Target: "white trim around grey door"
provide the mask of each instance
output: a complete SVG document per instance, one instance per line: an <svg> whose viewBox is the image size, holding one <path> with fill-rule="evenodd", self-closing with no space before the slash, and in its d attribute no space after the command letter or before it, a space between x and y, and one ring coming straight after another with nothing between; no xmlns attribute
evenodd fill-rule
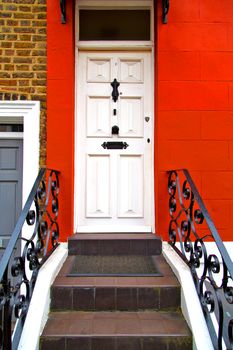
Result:
<svg viewBox="0 0 233 350"><path fill-rule="evenodd" d="M23 168L22 203L22 207L26 201L39 170L39 142L40 108L40 102L36 101L0 101L0 123L22 123L24 127L24 133L10 133L0 132L0 139L12 139L23 138Z"/></svg>

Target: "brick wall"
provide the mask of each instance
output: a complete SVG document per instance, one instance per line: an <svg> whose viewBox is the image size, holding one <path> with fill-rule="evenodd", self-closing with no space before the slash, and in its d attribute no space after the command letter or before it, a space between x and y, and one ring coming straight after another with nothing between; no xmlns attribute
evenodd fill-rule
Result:
<svg viewBox="0 0 233 350"><path fill-rule="evenodd" d="M36 100L41 102L40 140L40 161L41 165L45 165L46 159L46 59L46 0L1 0L0 5L0 100Z"/></svg>

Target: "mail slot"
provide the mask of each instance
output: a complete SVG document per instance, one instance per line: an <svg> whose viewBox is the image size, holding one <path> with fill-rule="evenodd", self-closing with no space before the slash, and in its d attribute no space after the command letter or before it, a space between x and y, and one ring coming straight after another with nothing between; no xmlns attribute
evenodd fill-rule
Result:
<svg viewBox="0 0 233 350"><path fill-rule="evenodd" d="M115 141L111 141L113 142L104 142L101 146L105 149L126 149L129 145L125 142Z"/></svg>

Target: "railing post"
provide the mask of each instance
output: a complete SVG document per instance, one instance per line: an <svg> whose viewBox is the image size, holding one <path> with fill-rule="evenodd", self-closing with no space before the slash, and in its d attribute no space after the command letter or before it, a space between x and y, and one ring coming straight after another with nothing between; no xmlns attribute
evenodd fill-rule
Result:
<svg viewBox="0 0 233 350"><path fill-rule="evenodd" d="M12 348L11 335L12 335L11 324L11 319L12 313L10 287L10 282L8 278L8 269L6 269L4 273L2 281L1 280L3 294L7 296L6 297L4 301L3 308L1 315L3 318L1 319L2 325L2 332L3 332L2 336L2 340L3 350L11 350Z"/></svg>
<svg viewBox="0 0 233 350"><path fill-rule="evenodd" d="M11 350L12 348L11 343L12 345L11 338L11 313L10 298L8 298L5 303L4 307L4 311L3 329L3 350Z"/></svg>
<svg viewBox="0 0 233 350"><path fill-rule="evenodd" d="M16 350L20 339L36 280L39 270L42 265L59 244L59 227L57 222L59 205L58 201L59 187L58 171L51 169L40 169L39 173L30 193L20 216L13 231L7 247L0 262L0 350ZM24 242L22 251L16 250L17 242ZM27 231L24 235L23 225L27 225ZM48 176L46 179L46 170L48 170Z"/></svg>
<svg viewBox="0 0 233 350"><path fill-rule="evenodd" d="M233 277L233 264L202 199L187 169L180 169L168 171L168 184L170 220L169 227L169 243L189 267L206 321L215 350L223 350L222 344L224 340L227 349L233 349L233 289L232 285ZM210 241L214 243L218 253L212 253L208 251L206 241Z"/></svg>

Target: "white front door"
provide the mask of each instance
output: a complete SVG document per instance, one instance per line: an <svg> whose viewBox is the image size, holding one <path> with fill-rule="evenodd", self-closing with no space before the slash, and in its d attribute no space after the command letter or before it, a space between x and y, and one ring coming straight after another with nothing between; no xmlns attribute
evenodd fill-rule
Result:
<svg viewBox="0 0 233 350"><path fill-rule="evenodd" d="M153 182L152 159L153 132L152 109L152 87L151 52L104 52L80 52L78 56L77 85L76 153L75 189L76 227L77 232L114 232L151 231L152 225Z"/></svg>

